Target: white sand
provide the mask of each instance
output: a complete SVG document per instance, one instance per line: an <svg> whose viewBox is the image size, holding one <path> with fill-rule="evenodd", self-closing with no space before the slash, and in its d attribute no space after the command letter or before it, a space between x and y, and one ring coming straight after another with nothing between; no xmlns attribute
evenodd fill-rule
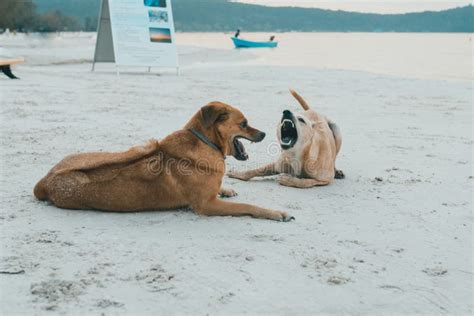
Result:
<svg viewBox="0 0 474 316"><path fill-rule="evenodd" d="M222 43L211 49L209 43L218 43L218 34L179 34L182 76L123 74L118 77L107 71L89 72L94 41L89 33L44 39L0 36L0 44L14 54L26 56L28 63L14 68L21 81L0 78L1 112L1 216L0 311L4 314L80 313L133 314L249 314L380 313L472 314L472 240L473 141L472 132L472 61L470 35L412 35L430 42L432 49L440 48L425 58L412 45L417 39L403 34L365 34L363 42L356 39L359 34L338 34L339 45L294 44L274 51L236 51L224 47L229 41L221 33ZM342 127L344 144L337 164L348 176L326 187L303 190L279 186L274 178L243 182L226 178L225 183L240 193L234 200L289 211L297 221L283 223L247 218L198 217L189 210L124 214L62 210L33 199L32 186L61 158L74 151L121 150L153 137L160 138L181 127L200 106L212 100L221 100L239 107L254 125L269 133L261 144L246 145L251 159L244 163L228 158L229 167L242 169L272 161L277 155L275 127L283 108L297 109L286 88L294 87L318 110L334 119ZM325 69L319 57L315 62L301 57L307 49L328 59ZM354 52L370 51L369 46L381 52L354 58ZM387 44L395 41L389 52L377 46L384 37ZM304 34L309 38L325 40L322 34ZM395 54L405 56L393 66ZM284 38L302 38L301 34L280 36ZM191 46L203 43L207 48Z"/></svg>

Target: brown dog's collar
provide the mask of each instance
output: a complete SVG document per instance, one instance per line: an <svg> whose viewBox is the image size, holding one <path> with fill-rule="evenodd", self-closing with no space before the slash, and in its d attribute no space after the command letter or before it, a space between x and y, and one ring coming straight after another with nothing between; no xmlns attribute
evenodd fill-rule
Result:
<svg viewBox="0 0 474 316"><path fill-rule="evenodd" d="M217 151L223 154L225 160L225 156L222 151L222 150L218 145L214 143L201 133L192 128L191 128L187 130L189 131L200 140L207 145Z"/></svg>

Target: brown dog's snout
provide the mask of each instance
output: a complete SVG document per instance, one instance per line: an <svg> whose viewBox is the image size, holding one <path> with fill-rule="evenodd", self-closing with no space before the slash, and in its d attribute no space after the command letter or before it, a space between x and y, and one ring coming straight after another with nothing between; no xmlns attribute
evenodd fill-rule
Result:
<svg viewBox="0 0 474 316"><path fill-rule="evenodd" d="M263 140L265 138L266 134L266 133L261 131L257 131L257 132L254 139L255 142L259 142Z"/></svg>

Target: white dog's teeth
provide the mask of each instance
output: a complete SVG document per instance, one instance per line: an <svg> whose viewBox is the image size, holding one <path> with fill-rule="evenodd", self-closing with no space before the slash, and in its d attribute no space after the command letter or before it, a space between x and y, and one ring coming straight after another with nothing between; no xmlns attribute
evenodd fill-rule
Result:
<svg viewBox="0 0 474 316"><path fill-rule="evenodd" d="M289 122L293 128L295 126L292 120L286 119L282 122L284 123Z"/></svg>

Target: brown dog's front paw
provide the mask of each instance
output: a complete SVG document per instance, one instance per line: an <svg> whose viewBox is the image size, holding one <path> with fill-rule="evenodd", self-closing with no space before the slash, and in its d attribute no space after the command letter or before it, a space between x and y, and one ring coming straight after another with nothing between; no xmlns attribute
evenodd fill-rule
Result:
<svg viewBox="0 0 474 316"><path fill-rule="evenodd" d="M230 170L227 174L228 177L233 178L239 179L244 181L248 181L250 178L246 176L245 172L241 172Z"/></svg>
<svg viewBox="0 0 474 316"><path fill-rule="evenodd" d="M288 222L292 220L295 220L295 217L288 214L289 213L283 212L279 212L280 218L278 220L282 222Z"/></svg>
<svg viewBox="0 0 474 316"><path fill-rule="evenodd" d="M220 193L219 191L219 196L225 198L234 197L238 195L237 192L232 189L226 188L221 188Z"/></svg>
<svg viewBox="0 0 474 316"><path fill-rule="evenodd" d="M344 179L345 177L345 175L343 171L341 170L335 169L335 179Z"/></svg>

